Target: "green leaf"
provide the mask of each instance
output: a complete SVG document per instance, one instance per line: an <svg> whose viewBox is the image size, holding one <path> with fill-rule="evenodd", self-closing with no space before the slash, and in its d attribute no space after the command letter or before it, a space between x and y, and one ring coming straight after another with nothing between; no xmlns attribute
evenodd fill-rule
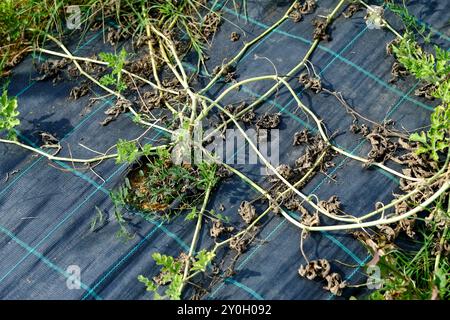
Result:
<svg viewBox="0 0 450 320"><path fill-rule="evenodd" d="M116 83L116 79L110 74L109 74L102 76L99 81L102 85L107 86L114 85Z"/></svg>
<svg viewBox="0 0 450 320"><path fill-rule="evenodd" d="M410 139L411 141L415 142L419 142L423 144L427 144L427 139L426 135L423 131L419 134L420 133L415 133L411 134Z"/></svg>
<svg viewBox="0 0 450 320"><path fill-rule="evenodd" d="M151 155L153 146L150 144L146 144L142 147L142 151L143 155L147 156Z"/></svg>
<svg viewBox="0 0 450 320"><path fill-rule="evenodd" d="M17 118L19 115L17 98L9 98L5 88L1 97L0 98L0 131L5 130L7 131L8 137L9 139L14 140L16 139L16 134L13 128L20 124L20 120Z"/></svg>
<svg viewBox="0 0 450 320"><path fill-rule="evenodd" d="M204 272L205 271L207 266L212 260L215 256L214 252L207 251L203 248L202 250L198 252L196 256L196 260L193 264L191 268L191 271L200 271Z"/></svg>
<svg viewBox="0 0 450 320"><path fill-rule="evenodd" d="M197 209L198 208L194 207L189 214L187 214L184 220L186 221L190 221L194 220L197 216Z"/></svg>
<svg viewBox="0 0 450 320"><path fill-rule="evenodd" d="M172 280L165 293L172 300L180 300L181 296L181 287L183 282L182 279L182 275L180 274L176 274L172 279Z"/></svg>
<svg viewBox="0 0 450 320"><path fill-rule="evenodd" d="M120 139L116 145L117 149L117 156L116 163L120 164L121 163L131 163L135 161L139 155L139 151L137 145L135 141L129 141L121 139Z"/></svg>
<svg viewBox="0 0 450 320"><path fill-rule="evenodd" d="M142 275L139 275L138 277L138 281L142 282L146 287L146 290L149 291L155 292L158 288L158 287L153 281Z"/></svg>

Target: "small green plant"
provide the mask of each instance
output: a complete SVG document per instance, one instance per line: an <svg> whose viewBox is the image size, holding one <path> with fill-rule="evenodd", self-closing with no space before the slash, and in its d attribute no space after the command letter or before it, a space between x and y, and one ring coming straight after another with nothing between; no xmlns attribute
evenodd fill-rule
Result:
<svg viewBox="0 0 450 320"><path fill-rule="evenodd" d="M417 154L428 154L432 160L437 162L440 158L439 154L444 152L449 147L450 141L449 133L450 123L450 108L439 105L431 116L431 124L430 129L426 132L414 133L410 136L410 140L421 143L417 149Z"/></svg>
<svg viewBox="0 0 450 320"><path fill-rule="evenodd" d="M8 139L17 140L16 133L13 129L20 124L20 120L18 118L19 114L18 107L17 98L9 98L7 92L6 87L3 90L2 96L0 98L0 132L6 129Z"/></svg>
<svg viewBox="0 0 450 320"><path fill-rule="evenodd" d="M392 47L394 53L399 62L411 73L417 78L419 79L438 86L446 79L450 71L450 57L448 52L435 45L435 57L433 54L425 52L419 45L411 34L406 34L400 42Z"/></svg>
<svg viewBox="0 0 450 320"><path fill-rule="evenodd" d="M109 86L113 85L118 93L120 93L127 89L127 85L122 79L122 70L125 64L127 53L123 47L119 54L105 53L103 52L98 55L104 61L108 63L108 66L113 69L110 74L103 75L100 79L100 83L105 86Z"/></svg>
<svg viewBox="0 0 450 320"><path fill-rule="evenodd" d="M394 53L399 62L412 74L418 79L423 81L429 86L430 95L442 101L441 105L437 106L431 116L431 124L430 129L426 132L415 133L410 136L410 140L420 144L416 153L428 155L433 161L439 161L439 155L449 148L449 144L450 112L449 108L450 100L450 53L436 46L435 47L435 55L425 52L417 43L411 34L406 34L400 42L392 47Z"/></svg>
<svg viewBox="0 0 450 320"><path fill-rule="evenodd" d="M116 162L117 164L126 163L132 163L137 160L137 159L139 155L139 151L136 142L119 139L116 146L117 148L117 157Z"/></svg>
<svg viewBox="0 0 450 320"><path fill-rule="evenodd" d="M152 256L157 265L161 267L159 276L157 280L151 280L142 275L138 275L138 280L146 286L147 291L153 292L155 300L165 299L176 300L180 300L183 285L185 280L183 280L183 270L188 258L184 259L176 258L155 252ZM196 272L205 272L207 267L215 256L214 253L203 249L197 253L191 266L189 272L193 273ZM158 291L162 286L166 286L164 293L164 295L160 295Z"/></svg>

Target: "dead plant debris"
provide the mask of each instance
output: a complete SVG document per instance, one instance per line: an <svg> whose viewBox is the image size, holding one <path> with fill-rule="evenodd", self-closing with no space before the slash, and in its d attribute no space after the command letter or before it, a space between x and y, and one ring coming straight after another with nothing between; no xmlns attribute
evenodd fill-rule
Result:
<svg viewBox="0 0 450 320"><path fill-rule="evenodd" d="M253 205L251 205L248 201L245 201L241 202L238 212L239 214L246 224L249 224L255 219L256 215L256 211Z"/></svg>
<svg viewBox="0 0 450 320"><path fill-rule="evenodd" d="M257 119L256 124L257 129L274 129L278 127L281 121L281 113L272 113L274 114L265 113L265 114L261 116Z"/></svg>
<svg viewBox="0 0 450 320"><path fill-rule="evenodd" d="M239 40L240 38L240 34L239 34L236 32L232 32L230 35L230 40L233 42L235 42Z"/></svg>

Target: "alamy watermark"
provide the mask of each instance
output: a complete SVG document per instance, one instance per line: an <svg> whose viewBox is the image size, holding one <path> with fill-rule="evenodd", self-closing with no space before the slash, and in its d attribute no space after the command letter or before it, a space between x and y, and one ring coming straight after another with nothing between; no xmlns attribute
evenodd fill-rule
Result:
<svg viewBox="0 0 450 320"><path fill-rule="evenodd" d="M70 265L66 270L68 276L66 281L66 285L69 290L80 290L81 288L81 268L77 265Z"/></svg>
<svg viewBox="0 0 450 320"><path fill-rule="evenodd" d="M383 281L381 278L381 271L379 267L375 265L368 265L367 268L366 273L368 277L367 280L366 284L368 289L372 290L376 290L380 289L383 285Z"/></svg>
<svg viewBox="0 0 450 320"><path fill-rule="evenodd" d="M80 6L76 5L71 5L66 8L66 12L68 16L66 20L66 25L69 30L72 30L81 29L81 11Z"/></svg>
<svg viewBox="0 0 450 320"><path fill-rule="evenodd" d="M177 143L172 151L172 161L176 164L198 164L202 162L216 162L229 164L252 165L263 164L258 154L250 144L240 130L236 129L228 129L223 132L218 132L214 129L209 129L203 132L203 127L201 123L196 123L191 130L187 129L177 129L172 136L172 141ZM275 168L279 165L279 129L274 129L268 130L262 129L256 130L252 128L245 130L245 134L263 157ZM274 173L265 168L261 168L261 175L270 175ZM210 155L213 155L213 160Z"/></svg>

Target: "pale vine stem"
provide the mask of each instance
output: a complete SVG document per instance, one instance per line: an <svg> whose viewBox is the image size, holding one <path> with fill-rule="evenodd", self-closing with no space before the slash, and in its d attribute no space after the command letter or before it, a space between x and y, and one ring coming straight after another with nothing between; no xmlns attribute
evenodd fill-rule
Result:
<svg viewBox="0 0 450 320"><path fill-rule="evenodd" d="M203 215L209 200L211 189L212 188L211 184L208 184L204 197L203 203L199 213L198 214L197 221L192 241L190 247L187 259L186 260L183 275L181 287L179 289L180 293L181 293L189 273L190 263L191 260L195 251L196 246L199 238L200 231L201 231Z"/></svg>

